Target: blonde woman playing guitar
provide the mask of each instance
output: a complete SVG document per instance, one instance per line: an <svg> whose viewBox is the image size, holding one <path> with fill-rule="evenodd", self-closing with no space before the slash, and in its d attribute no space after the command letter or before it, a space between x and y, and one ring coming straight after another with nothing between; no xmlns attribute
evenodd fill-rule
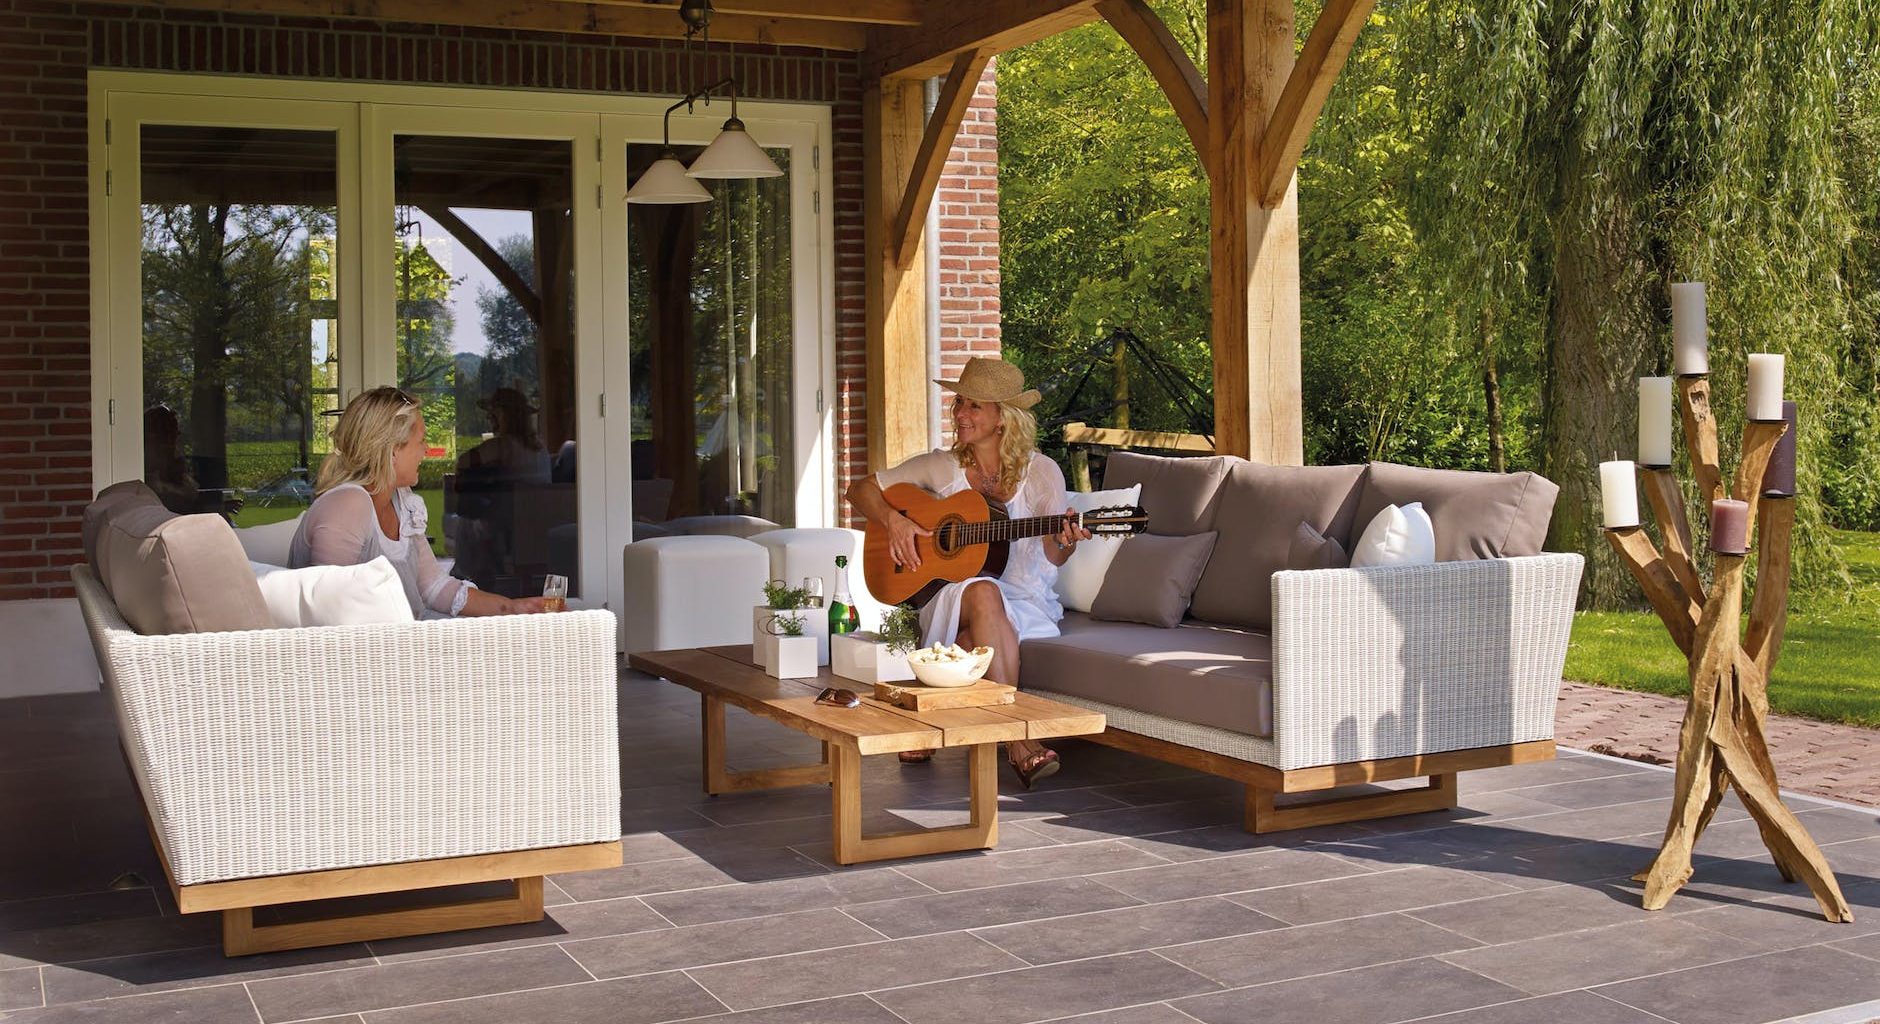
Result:
<svg viewBox="0 0 1880 1024"><path fill-rule="evenodd" d="M915 484L942 498L969 488L1004 506L1012 518L1045 515L1064 508L1067 522L1056 535L1012 541L1003 575L945 585L920 611L924 644L990 645L995 651L987 676L1004 683L1018 681L1018 647L1021 639L1056 636L1063 611L1054 588L1057 569L1091 533L1075 523L1060 467L1036 450L1036 424L1029 409L1041 398L1038 390L1026 388L1020 369L1000 359L980 357L969 360L957 381L934 381L953 394L952 413L957 439L953 449L937 449L855 482L846 495L857 510L890 533L889 551L897 564L913 567L920 561L914 538L931 534L891 507L882 491L897 484ZM1058 770L1058 754L1032 740L1008 743L1008 760L1026 787ZM930 758L931 751L902 754L902 761L917 762Z"/></svg>

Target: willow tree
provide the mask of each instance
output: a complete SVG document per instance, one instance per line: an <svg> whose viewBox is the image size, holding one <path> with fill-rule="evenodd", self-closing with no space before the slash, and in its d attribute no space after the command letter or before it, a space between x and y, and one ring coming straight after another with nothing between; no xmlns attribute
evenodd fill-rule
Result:
<svg viewBox="0 0 1880 1024"><path fill-rule="evenodd" d="M1668 371L1668 283L1685 279L1709 282L1713 379L1727 437L1736 432L1728 414L1740 410L1746 351L1787 352L1793 393L1804 403L1803 458L1827 444L1823 413L1833 399L1835 338L1849 307L1839 272L1853 228L1838 162L1836 131L1845 93L1880 41L1880 0L1835 0L1772 5L1760 0L1583 0L1426 0L1405 9L1425 26L1425 39L1406 53L1405 108L1416 111L1428 156L1413 192L1423 244L1445 264L1459 300L1485 310L1536 317L1545 349L1540 468L1561 486L1549 546L1590 554L1585 596L1594 606L1618 603L1631 585L1600 542L1596 462L1635 449L1636 376ZM1818 521L1818 508L1805 500L1804 521Z"/></svg>

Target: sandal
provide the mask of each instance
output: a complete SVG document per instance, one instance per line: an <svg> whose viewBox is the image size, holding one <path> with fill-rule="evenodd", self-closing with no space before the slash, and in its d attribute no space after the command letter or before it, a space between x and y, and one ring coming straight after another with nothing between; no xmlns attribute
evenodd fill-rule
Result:
<svg viewBox="0 0 1880 1024"><path fill-rule="evenodd" d="M903 751L898 754L900 762L904 764L924 764L930 762L935 752L931 749L917 750Z"/></svg>
<svg viewBox="0 0 1880 1024"><path fill-rule="evenodd" d="M1032 789L1035 782L1056 773L1060 766L1058 754L1047 748L1021 760L1008 761L1026 790Z"/></svg>

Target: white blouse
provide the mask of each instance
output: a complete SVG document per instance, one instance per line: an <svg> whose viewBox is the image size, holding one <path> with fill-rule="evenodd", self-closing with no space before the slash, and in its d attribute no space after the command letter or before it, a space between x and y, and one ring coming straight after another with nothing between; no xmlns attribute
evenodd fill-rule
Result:
<svg viewBox="0 0 1880 1024"><path fill-rule="evenodd" d="M304 516L290 546L289 567L362 564L384 555L397 569L414 616L459 615L474 584L444 573L424 535L429 518L424 502L407 488L397 488L392 498L401 536L388 539L380 527L370 494L359 484L339 485L318 496Z"/></svg>

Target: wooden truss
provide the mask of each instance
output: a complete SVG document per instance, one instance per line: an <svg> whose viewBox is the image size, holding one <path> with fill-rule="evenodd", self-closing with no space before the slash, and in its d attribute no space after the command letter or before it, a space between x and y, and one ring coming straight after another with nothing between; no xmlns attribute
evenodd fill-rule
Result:
<svg viewBox="0 0 1880 1024"><path fill-rule="evenodd" d="M1757 577L1747 633L1740 627L1745 588L1744 555L1718 554L1708 588L1698 570L1680 483L1671 467L1644 467L1644 485L1664 542L1663 554L1641 527L1607 530L1608 539L1640 584L1673 639L1689 661L1691 695L1681 730L1672 808L1660 850L1652 864L1635 877L1646 884L1643 903L1647 910L1661 909L1693 874L1693 848L1731 785L1736 786L1784 880L1806 882L1829 921L1852 921L1852 913L1823 855L1798 818L1783 804L1765 738L1768 679L1779 654L1786 624L1794 498L1761 494L1765 467L1787 424L1753 421L1747 424L1734 482L1726 496L1707 377L1687 376L1678 378L1684 432L1698 489L1706 502L1728 496L1747 503L1757 550Z"/></svg>

